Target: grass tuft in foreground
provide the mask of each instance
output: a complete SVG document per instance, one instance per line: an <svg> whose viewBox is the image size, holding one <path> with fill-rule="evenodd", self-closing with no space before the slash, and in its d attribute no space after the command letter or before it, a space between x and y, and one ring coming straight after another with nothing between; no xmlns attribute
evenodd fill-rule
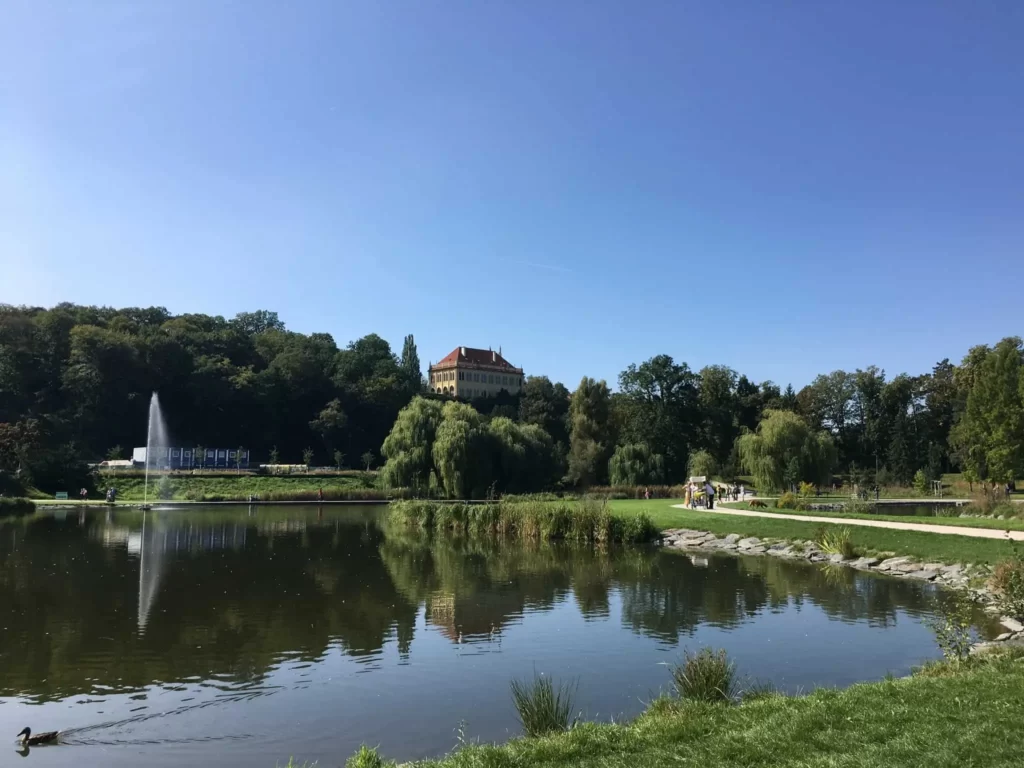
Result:
<svg viewBox="0 0 1024 768"><path fill-rule="evenodd" d="M687 700L710 703L724 703L732 701L736 694L736 675L734 663L730 662L724 650L714 651L709 648L704 648L696 653L686 652L683 663L673 668L672 675L675 687L680 697Z"/></svg>
<svg viewBox="0 0 1024 768"><path fill-rule="evenodd" d="M556 687L550 677L539 677L530 682L512 681L510 686L514 704L525 734L534 737L570 730L577 721L571 716L574 705L574 694L578 683L563 683Z"/></svg>

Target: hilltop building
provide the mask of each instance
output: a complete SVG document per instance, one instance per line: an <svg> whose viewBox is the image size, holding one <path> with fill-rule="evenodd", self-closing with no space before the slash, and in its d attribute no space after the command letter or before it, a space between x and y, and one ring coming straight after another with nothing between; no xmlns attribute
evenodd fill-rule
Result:
<svg viewBox="0 0 1024 768"><path fill-rule="evenodd" d="M428 386L430 392L469 399L484 396L495 396L503 389L512 394L518 394L523 384L523 370L514 366L503 358L500 351L476 349L462 346L457 348L437 363L428 367Z"/></svg>

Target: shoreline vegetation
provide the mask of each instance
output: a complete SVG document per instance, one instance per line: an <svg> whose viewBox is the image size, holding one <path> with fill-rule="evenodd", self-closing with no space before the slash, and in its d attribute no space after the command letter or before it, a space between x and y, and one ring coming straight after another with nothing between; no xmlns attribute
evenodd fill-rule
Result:
<svg viewBox="0 0 1024 768"><path fill-rule="evenodd" d="M561 719L566 728L535 737L518 737L504 744L463 744L444 757L403 764L425 768L511 768L515 766L557 766L561 768L587 768L614 765L671 766L683 764L722 768L738 765L821 767L898 765L934 768L967 765L1016 765L1024 748L1024 732L1018 727L1024 711L1024 648L1008 647L954 661L935 662L919 668L909 677L857 684L844 689L820 688L803 695L786 696L756 682L744 691L734 691L733 668L723 656L704 649L673 670L676 693L654 697L645 712L630 722L609 724ZM347 768L393 768L399 764L381 756L377 750L365 746L346 763Z"/></svg>
<svg viewBox="0 0 1024 768"><path fill-rule="evenodd" d="M27 515L32 513L36 510L36 505L31 499L19 497L5 497L0 499L0 518Z"/></svg>
<svg viewBox="0 0 1024 768"><path fill-rule="evenodd" d="M606 502L588 499L574 502L521 501L472 504L417 500L391 502L387 517L390 524L442 535L493 535L527 539L584 541L598 543L624 543L641 544L660 540L661 532L649 515L642 510L626 516L614 514Z"/></svg>

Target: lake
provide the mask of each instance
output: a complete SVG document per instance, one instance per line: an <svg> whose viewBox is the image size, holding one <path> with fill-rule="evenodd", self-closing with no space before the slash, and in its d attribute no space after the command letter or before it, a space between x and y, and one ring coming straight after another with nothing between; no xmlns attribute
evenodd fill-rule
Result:
<svg viewBox="0 0 1024 768"><path fill-rule="evenodd" d="M913 665L940 655L926 624L937 589L933 585L757 557L697 556L652 548L605 550L473 540L432 542L405 531L388 531L378 507L214 507L146 512L126 509L57 510L0 523L0 737L30 726L35 730L72 729L66 746L33 748L28 756L37 766L178 766L187 763L252 768L286 763L289 757L338 766L364 742L402 761L445 753L461 738L501 742L519 733L508 682L540 675L578 682L577 706L588 720L635 716L653 696L669 688L669 665L704 645L727 649L745 682L770 681L788 693L906 674ZM983 635L1000 631L984 622Z"/></svg>

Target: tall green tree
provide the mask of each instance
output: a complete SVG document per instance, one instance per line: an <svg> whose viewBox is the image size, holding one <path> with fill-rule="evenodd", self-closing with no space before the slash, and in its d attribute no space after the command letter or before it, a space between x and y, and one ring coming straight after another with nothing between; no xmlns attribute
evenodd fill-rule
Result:
<svg viewBox="0 0 1024 768"><path fill-rule="evenodd" d="M664 457L667 482L677 482L685 476L687 460L691 446L700 440L701 416L698 387L700 379L685 363L676 363L669 355L658 355L639 365L630 365L619 377L622 407L622 441L626 443L646 443L651 451Z"/></svg>
<svg viewBox="0 0 1024 768"><path fill-rule="evenodd" d="M437 479L433 455L433 446L438 428L442 420L443 405L438 401L416 396L399 414L382 446L381 453L386 460L380 477L387 488L407 487L426 493Z"/></svg>
<svg viewBox="0 0 1024 768"><path fill-rule="evenodd" d="M606 383L585 376L571 398L569 410L570 434L570 449L568 459L567 479L574 485L583 487L607 483L607 463L614 445L609 423L610 411L610 392Z"/></svg>
<svg viewBox="0 0 1024 768"><path fill-rule="evenodd" d="M400 362L400 367L405 376L410 392L415 394L424 390L424 383L421 365L413 334L405 336Z"/></svg>
<svg viewBox="0 0 1024 768"><path fill-rule="evenodd" d="M1008 337L989 350L972 349L962 367L967 370L961 380L967 393L965 410L951 437L951 441L965 470L978 479L1002 483L1012 480L1024 470L1024 345L1019 337Z"/></svg>
<svg viewBox="0 0 1024 768"><path fill-rule="evenodd" d="M836 451L832 438L826 431L811 429L804 420L791 412L769 410L755 432L742 435L736 444L743 467L753 475L756 488L760 491L779 491L802 480L822 485L827 483L836 460Z"/></svg>
<svg viewBox="0 0 1024 768"><path fill-rule="evenodd" d="M615 486L636 486L664 483L664 457L651 452L649 447L644 444L628 444L617 447L609 462L609 474L611 484Z"/></svg>

